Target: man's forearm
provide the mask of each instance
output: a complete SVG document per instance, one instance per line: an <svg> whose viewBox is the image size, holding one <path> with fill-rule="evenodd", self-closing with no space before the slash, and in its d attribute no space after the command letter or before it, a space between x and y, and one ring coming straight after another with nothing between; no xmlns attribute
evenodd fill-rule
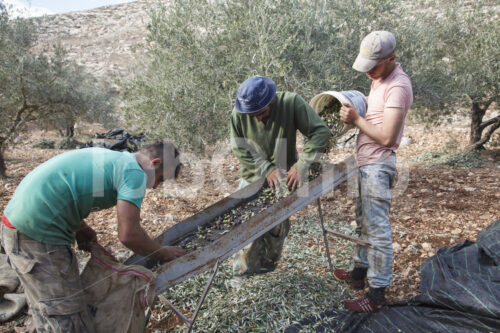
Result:
<svg viewBox="0 0 500 333"><path fill-rule="evenodd" d="M363 133L382 145L387 147L391 147L395 145L401 129L403 125L405 117L404 109L393 107L384 109L383 119L381 125L377 126L369 122L364 118L356 114L356 111L352 105L346 104L340 109L340 116L342 120L347 123L351 123L358 127Z"/></svg>
<svg viewBox="0 0 500 333"><path fill-rule="evenodd" d="M269 161L257 156L253 159L246 154L236 149L233 149L233 153L238 159L241 165L242 169L247 171L248 173L252 175L252 179L248 179L244 176L245 179L252 182L262 177L267 177L270 173L276 169L276 166Z"/></svg>
<svg viewBox="0 0 500 333"><path fill-rule="evenodd" d="M360 130L362 132L380 144L387 147L391 147L396 144L400 129L403 124L404 118L403 114L403 110L402 110L396 108L385 111L387 113L392 113L387 116L387 118L384 114L384 119L381 126L377 126L369 122L365 118L359 117L354 121L354 125L356 125Z"/></svg>
<svg viewBox="0 0 500 333"><path fill-rule="evenodd" d="M383 127L377 126L370 123L362 117L358 117L354 123L354 125L358 127L360 131L367 135L381 145L386 146L390 144L389 140L389 136L384 131Z"/></svg>
<svg viewBox="0 0 500 333"><path fill-rule="evenodd" d="M147 257L158 258L156 255L159 250L161 249L161 245L156 242L155 240L151 239L144 229L139 226L138 227L128 231L127 234L120 237L120 241L128 248L138 254L142 256Z"/></svg>

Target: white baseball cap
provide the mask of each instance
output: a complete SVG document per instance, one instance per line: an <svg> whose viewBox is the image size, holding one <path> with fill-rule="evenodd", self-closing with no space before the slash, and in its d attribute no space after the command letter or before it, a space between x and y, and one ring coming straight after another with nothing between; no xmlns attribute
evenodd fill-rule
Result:
<svg viewBox="0 0 500 333"><path fill-rule="evenodd" d="M391 54L395 50L396 44L396 40L393 34L387 31L374 31L365 36L360 45L360 51L352 67L359 72L367 72L375 66L379 60Z"/></svg>

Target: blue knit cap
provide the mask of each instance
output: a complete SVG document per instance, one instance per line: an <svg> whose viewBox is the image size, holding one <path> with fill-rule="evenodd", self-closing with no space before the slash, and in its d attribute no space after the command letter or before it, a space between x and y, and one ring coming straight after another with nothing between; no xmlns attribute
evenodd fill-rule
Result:
<svg viewBox="0 0 500 333"><path fill-rule="evenodd" d="M258 112L270 104L276 93L276 84L270 78L261 76L256 76L248 79L241 84L238 90L235 106L237 111L241 113L248 114Z"/></svg>

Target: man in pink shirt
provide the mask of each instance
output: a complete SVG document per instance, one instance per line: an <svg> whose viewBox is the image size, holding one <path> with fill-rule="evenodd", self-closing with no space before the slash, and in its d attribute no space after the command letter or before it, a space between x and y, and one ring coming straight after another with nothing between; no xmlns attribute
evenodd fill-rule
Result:
<svg viewBox="0 0 500 333"><path fill-rule="evenodd" d="M336 268L334 275L338 280L348 282L354 289L364 289L366 277L371 290L362 297L354 300L344 301L345 308L357 312L371 312L382 308L386 303L384 295L385 288L389 286L392 278L393 253L389 213L391 202L390 188L392 188L396 172L396 158L395 151L398 147L402 137L406 115L413 101L413 93L410 79L402 69L400 64L395 62L396 39L392 33L385 31L373 31L361 41L360 52L353 65L354 70L366 73L372 81L366 117L359 117L352 105L346 105L341 108L340 114L343 121L357 126L360 131L357 139L358 185L358 195L356 205L356 231L360 238L371 243L372 247L356 246L354 259L355 267L351 272Z"/></svg>

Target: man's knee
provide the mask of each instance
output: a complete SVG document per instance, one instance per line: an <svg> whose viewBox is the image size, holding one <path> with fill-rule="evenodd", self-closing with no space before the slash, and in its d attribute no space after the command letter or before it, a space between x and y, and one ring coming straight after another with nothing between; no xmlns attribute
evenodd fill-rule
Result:
<svg viewBox="0 0 500 333"><path fill-rule="evenodd" d="M23 240L21 236L18 238L17 251L9 251L9 260L16 271L24 288L33 317L38 332L93 332L93 323L88 311L86 295L82 287L76 258L70 248L66 246L55 246L43 244L32 240Z"/></svg>
<svg viewBox="0 0 500 333"><path fill-rule="evenodd" d="M288 235L290 228L290 223L289 219L287 219L280 224L269 231L269 234L274 237L277 238L283 239Z"/></svg>

